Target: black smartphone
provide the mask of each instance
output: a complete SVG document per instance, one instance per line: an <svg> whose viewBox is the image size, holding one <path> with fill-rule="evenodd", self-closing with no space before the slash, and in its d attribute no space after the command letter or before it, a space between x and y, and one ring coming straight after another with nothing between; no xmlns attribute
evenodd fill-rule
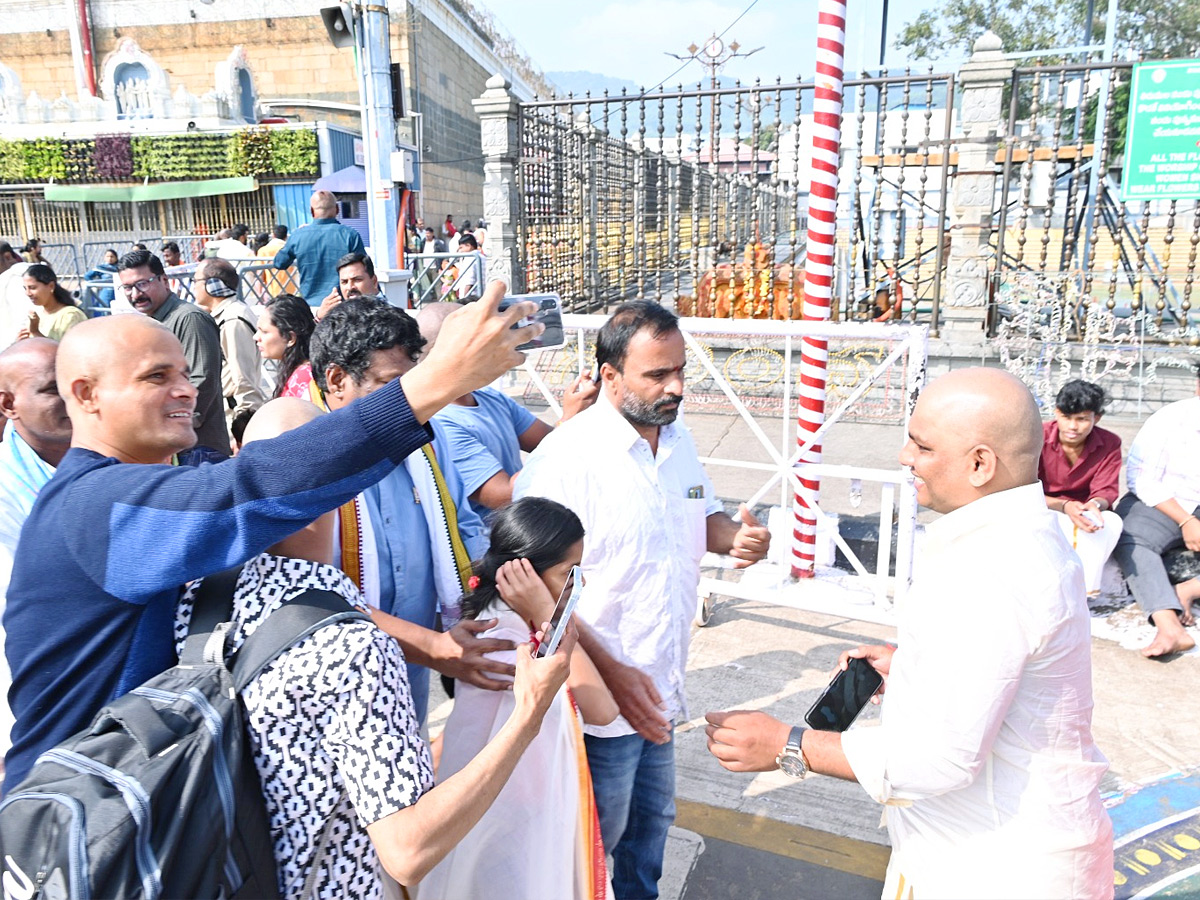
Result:
<svg viewBox="0 0 1200 900"><path fill-rule="evenodd" d="M805 717L807 724L815 730L845 732L882 684L883 678L866 659L850 658L847 669L839 672L809 710Z"/></svg>
<svg viewBox="0 0 1200 900"><path fill-rule="evenodd" d="M540 321L546 329L541 336L518 346L516 349L525 352L532 350L557 349L565 345L565 333L562 319L561 298L556 294L523 294L519 295L507 295L499 304L499 311L503 311L516 302L531 301L538 305L534 314L512 325L513 329Z"/></svg>

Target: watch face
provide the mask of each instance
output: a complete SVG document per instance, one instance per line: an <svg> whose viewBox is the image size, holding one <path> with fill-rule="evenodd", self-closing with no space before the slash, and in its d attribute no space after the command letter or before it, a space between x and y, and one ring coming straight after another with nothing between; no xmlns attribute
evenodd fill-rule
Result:
<svg viewBox="0 0 1200 900"><path fill-rule="evenodd" d="M803 777L806 773L806 767L801 759L786 752L780 759L779 764L782 771L787 775L791 777Z"/></svg>

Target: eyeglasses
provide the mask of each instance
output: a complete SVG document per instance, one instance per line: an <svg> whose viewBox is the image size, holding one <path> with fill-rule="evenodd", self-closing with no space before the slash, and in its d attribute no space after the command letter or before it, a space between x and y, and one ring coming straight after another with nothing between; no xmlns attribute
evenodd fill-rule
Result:
<svg viewBox="0 0 1200 900"><path fill-rule="evenodd" d="M147 279L140 280L130 285L122 285L121 289L126 296L132 296L135 292L140 293L144 293L148 287L150 285L158 280L159 276L157 275Z"/></svg>

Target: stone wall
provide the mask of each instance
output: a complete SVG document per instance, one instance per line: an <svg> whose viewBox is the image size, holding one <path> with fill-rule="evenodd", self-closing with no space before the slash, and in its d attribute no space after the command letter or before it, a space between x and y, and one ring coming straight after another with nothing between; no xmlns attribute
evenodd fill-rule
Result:
<svg viewBox="0 0 1200 900"><path fill-rule="evenodd" d="M14 70L21 79L24 94L34 91L44 99L56 99L64 90L71 99L76 95L73 63L68 32L64 30L47 30L21 34L0 34L0 61Z"/></svg>
<svg viewBox="0 0 1200 900"><path fill-rule="evenodd" d="M344 103L359 101L352 50L334 48L328 39L315 0L291 0L276 8L255 1L200 7L191 14L176 0L147 5L127 0L93 1L93 35L98 72L122 38L131 38L165 70L172 92L181 87L199 97L215 88L215 71L237 45L243 45L259 98L295 98ZM482 216L483 165L478 118L470 103L482 93L487 77L505 67L492 59L486 37L446 5L435 2L422 5L428 16L407 4L392 3L392 59L403 68L410 112L422 113L423 153L421 207L428 222L441 221L448 212L457 222ZM30 0L45 7L39 16L30 8L21 21L9 20L0 30L0 62L12 68L21 79L25 95L34 90L44 99L76 96L70 41L63 21L41 0ZM357 116L295 107L284 110L307 120L324 120L357 128ZM50 26L35 31L34 17ZM413 137L413 127L400 128Z"/></svg>
<svg viewBox="0 0 1200 900"><path fill-rule="evenodd" d="M492 74L473 58L458 50L455 41L433 22L419 14L413 14L410 27L399 36L399 51L393 58L405 67L408 83L416 88L417 100L412 111L421 113L423 159L420 204L425 219L429 224L440 223L448 213L460 224L464 217L476 222L482 214L483 163L479 121L471 104L482 92L486 79Z"/></svg>
<svg viewBox="0 0 1200 900"><path fill-rule="evenodd" d="M277 19L250 19L203 23L139 26L126 25L94 31L94 51L100 67L122 38L130 37L166 71L173 91L181 86L198 97L214 89L216 65L226 60L235 46L243 44L259 97L290 97L356 103L359 95L351 51L332 47L319 17L294 17ZM35 89L43 99L54 99L63 91L74 97L74 79L70 43L66 30L20 34L0 34L0 59L20 75L25 93Z"/></svg>

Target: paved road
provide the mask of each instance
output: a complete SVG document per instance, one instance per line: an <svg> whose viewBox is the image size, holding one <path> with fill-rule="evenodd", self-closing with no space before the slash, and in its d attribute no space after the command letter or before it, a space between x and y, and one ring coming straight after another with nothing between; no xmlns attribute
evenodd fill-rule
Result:
<svg viewBox="0 0 1200 900"><path fill-rule="evenodd" d="M779 773L740 775L724 772L707 753L702 726L707 709L761 708L784 720L799 722L827 680L839 652L857 643L895 638L894 627L860 620L862 606L818 613L758 600L718 598L709 625L694 630L686 682L691 718L677 729L677 828L672 832L661 890L664 900L777 898L878 898L889 849L878 806L856 785L814 776L797 785ZM1144 659L1126 645L1142 642L1148 626L1134 608L1109 618L1093 618L1094 733L1111 766L1104 785L1117 833L1117 897L1122 900L1145 890L1162 897L1200 896L1200 775L1200 707L1190 701L1190 687L1200 675L1200 654L1192 653L1165 663ZM903 435L900 426L838 424L825 441L826 461L893 468ZM692 412L687 417L701 454L767 460L749 429L734 416ZM860 506L853 505L847 483L826 482L821 498L830 511L868 515L878 513L878 493L865 486ZM718 495L733 501L751 495L763 481L762 473L715 466L712 471ZM1104 424L1121 435L1127 447L1141 422L1105 419ZM965 608L968 625L986 629L988 610ZM430 723L435 731L448 711L434 700ZM829 585L814 584L810 592L829 606ZM779 420L762 423L769 435L780 435Z"/></svg>

